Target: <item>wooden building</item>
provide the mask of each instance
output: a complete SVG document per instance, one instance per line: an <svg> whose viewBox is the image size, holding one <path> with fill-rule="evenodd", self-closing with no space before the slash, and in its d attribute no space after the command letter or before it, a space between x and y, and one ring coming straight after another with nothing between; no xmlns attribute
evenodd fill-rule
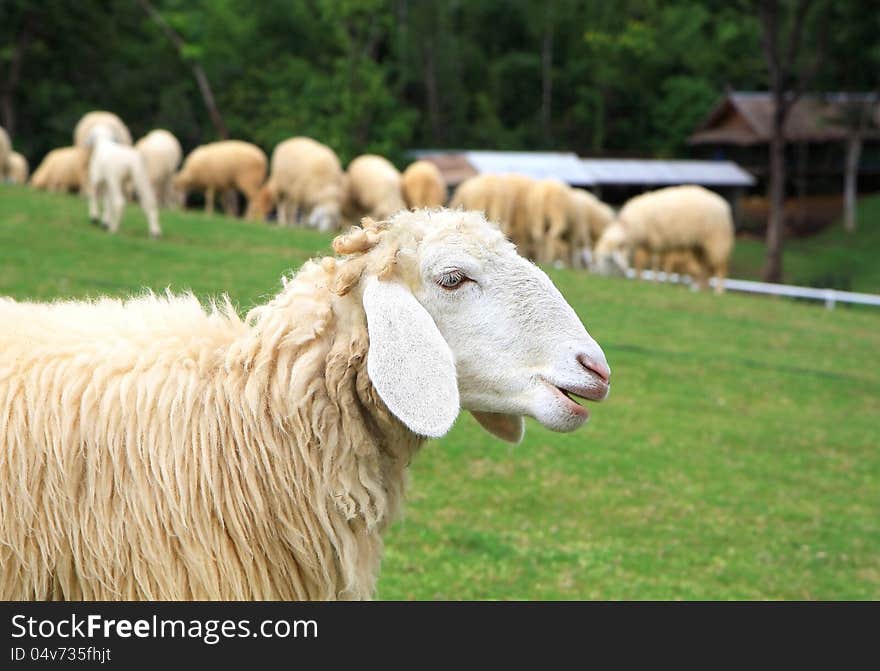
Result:
<svg viewBox="0 0 880 671"><path fill-rule="evenodd" d="M791 109L785 127L789 181L786 192L791 196L798 196L840 193L843 185L844 161L853 112L866 108L877 100L869 93L822 93L802 96ZM775 106L770 93L730 91L723 96L689 138L689 143L696 157L733 160L759 179L755 189L761 192L765 189L769 163L768 154ZM859 170L860 190L864 192L880 190L880 105L874 104L865 135Z"/></svg>

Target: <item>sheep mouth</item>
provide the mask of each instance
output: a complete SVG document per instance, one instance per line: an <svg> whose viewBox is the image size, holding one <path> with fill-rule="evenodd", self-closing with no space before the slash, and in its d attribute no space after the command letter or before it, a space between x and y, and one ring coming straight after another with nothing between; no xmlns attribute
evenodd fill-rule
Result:
<svg viewBox="0 0 880 671"><path fill-rule="evenodd" d="M572 414L589 418L589 409L580 403L585 401L594 402L602 402L607 396L611 386L597 377L586 385L558 385L544 379L544 381Z"/></svg>
<svg viewBox="0 0 880 671"><path fill-rule="evenodd" d="M576 398L580 399L584 401L588 399L581 397L574 393L559 387L554 387L557 394L563 399L567 407L572 414L588 417L589 415L589 410L578 402Z"/></svg>

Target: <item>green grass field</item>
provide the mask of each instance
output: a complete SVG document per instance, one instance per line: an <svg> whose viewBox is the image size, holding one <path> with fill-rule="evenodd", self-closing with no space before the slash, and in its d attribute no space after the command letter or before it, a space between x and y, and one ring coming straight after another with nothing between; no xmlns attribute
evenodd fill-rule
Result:
<svg viewBox="0 0 880 671"><path fill-rule="evenodd" d="M428 443L414 461L406 516L389 532L378 594L382 599L879 599L880 583L880 310L837 308L761 297L697 294L682 288L554 270L550 273L606 353L614 372L611 398L593 408L591 423L575 434L552 434L529 419L524 443L512 447L487 436L466 413L446 438ZM130 293L143 287L191 289L204 298L227 291L243 310L277 291L281 273L329 247L329 236L193 214L164 214L165 239L150 242L142 213L129 206L120 235L113 237L86 222L86 204L80 199L0 186L0 294L24 299ZM853 290L880 291L880 198L863 201L862 230L851 241L834 232L791 245L789 278L846 272ZM733 274L747 277L761 263L757 244L738 245Z"/></svg>

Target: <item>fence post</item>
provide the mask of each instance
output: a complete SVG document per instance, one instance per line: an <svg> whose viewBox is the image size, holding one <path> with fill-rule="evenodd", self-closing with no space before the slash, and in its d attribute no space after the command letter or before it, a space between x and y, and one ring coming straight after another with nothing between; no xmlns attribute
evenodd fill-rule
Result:
<svg viewBox="0 0 880 671"><path fill-rule="evenodd" d="M835 305L835 291L832 289L825 289L825 305L826 309L830 310L834 309Z"/></svg>

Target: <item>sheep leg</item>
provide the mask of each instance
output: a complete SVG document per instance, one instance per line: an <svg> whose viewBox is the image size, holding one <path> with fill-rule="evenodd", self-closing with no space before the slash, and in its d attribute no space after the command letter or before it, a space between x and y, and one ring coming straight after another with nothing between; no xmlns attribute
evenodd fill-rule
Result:
<svg viewBox="0 0 880 671"><path fill-rule="evenodd" d="M157 208L155 207L144 208L148 223L150 237L155 239L160 238L162 234L159 222Z"/></svg>
<svg viewBox="0 0 880 671"><path fill-rule="evenodd" d="M214 203L215 189L212 187L207 187L205 194L205 213L208 215L213 215L214 211Z"/></svg>
<svg viewBox="0 0 880 671"><path fill-rule="evenodd" d="M238 217L237 198L236 192L234 188L230 188L223 191L222 196L222 205L224 212L227 216L234 217Z"/></svg>
<svg viewBox="0 0 880 671"><path fill-rule="evenodd" d="M244 218L249 221L260 221L262 217L258 206L259 190L258 189L246 192L243 192L246 202Z"/></svg>
<svg viewBox="0 0 880 671"><path fill-rule="evenodd" d="M714 290L717 295L723 294L725 290L724 285L728 270L728 265L726 261L723 261L715 265L714 276L716 277L717 283Z"/></svg>
<svg viewBox="0 0 880 671"><path fill-rule="evenodd" d="M653 282L659 282L659 275L661 267L661 258L659 253L655 252L650 255L650 268L653 274Z"/></svg>
<svg viewBox="0 0 880 671"><path fill-rule="evenodd" d="M125 204L125 195L120 183L113 181L106 186L108 203L109 204L108 219L107 225L110 233L114 233L118 232L123 211Z"/></svg>
<svg viewBox="0 0 880 671"><path fill-rule="evenodd" d="M157 206L161 208L165 208L169 206L169 184L168 177L166 176L159 179L155 186L155 193L157 201Z"/></svg>
<svg viewBox="0 0 880 671"><path fill-rule="evenodd" d="M261 219L258 204L258 196L265 177L265 171L259 174L248 172L237 176L235 182L235 187L244 197L246 201L246 209L244 215L245 220L257 221Z"/></svg>
<svg viewBox="0 0 880 671"><path fill-rule="evenodd" d="M113 203L112 201L110 192L107 184L102 184L94 187L99 190L101 205L101 212L100 223L105 229L109 228L112 220Z"/></svg>
<svg viewBox="0 0 880 671"><path fill-rule="evenodd" d="M89 193L88 198L88 203L89 219L94 223L98 223L100 216L98 199L100 195L97 188L92 188ZM51 187L49 191L52 191Z"/></svg>
<svg viewBox="0 0 880 671"><path fill-rule="evenodd" d="M647 253L640 247L638 247L633 250L633 266L637 276L640 280L646 264L645 264Z"/></svg>
<svg viewBox="0 0 880 671"><path fill-rule="evenodd" d="M572 268L576 269L580 269L584 267L583 263L584 261L583 248L576 244L572 244L570 252L571 256L570 263Z"/></svg>

